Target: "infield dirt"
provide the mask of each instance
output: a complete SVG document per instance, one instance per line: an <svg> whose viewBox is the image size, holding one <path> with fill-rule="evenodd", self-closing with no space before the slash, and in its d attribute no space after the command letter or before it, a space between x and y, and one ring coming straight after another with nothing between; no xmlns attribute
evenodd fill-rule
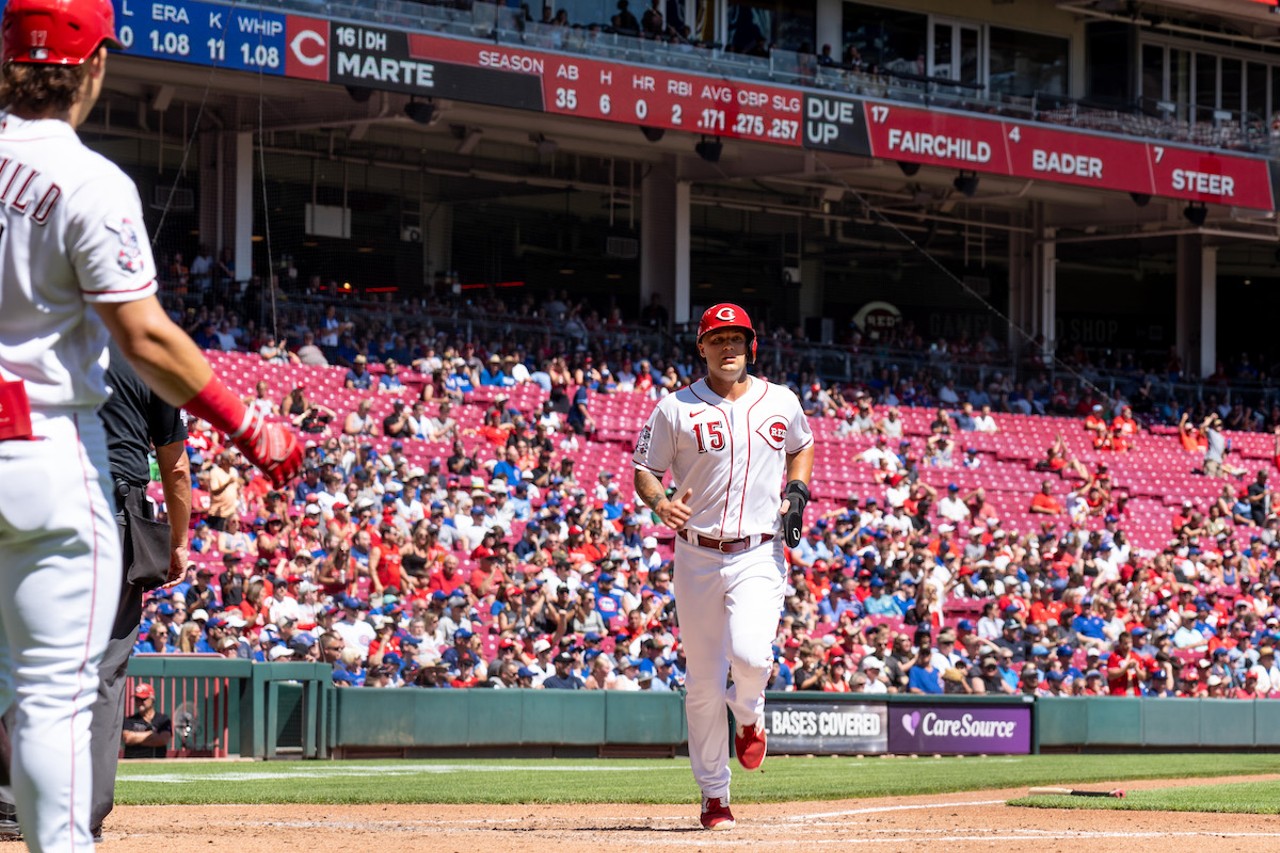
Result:
<svg viewBox="0 0 1280 853"><path fill-rule="evenodd" d="M590 853L613 850L820 850L848 846L885 850L1009 851L1034 849L1038 853L1131 853L1135 848L1171 849L1173 845L1198 851L1280 851L1280 816L1013 808L1003 803L1027 792L1022 788L896 798L732 805L739 825L730 832L706 832L697 827L698 806L624 804L477 806L401 805L347 806L119 806L108 821L101 851L109 853L163 849L179 842L185 850L234 850L238 853L280 853L286 851L337 853L391 853L401 851L476 853ZM1088 788L1123 787L1127 790L1280 778L1250 776L1095 784Z"/></svg>

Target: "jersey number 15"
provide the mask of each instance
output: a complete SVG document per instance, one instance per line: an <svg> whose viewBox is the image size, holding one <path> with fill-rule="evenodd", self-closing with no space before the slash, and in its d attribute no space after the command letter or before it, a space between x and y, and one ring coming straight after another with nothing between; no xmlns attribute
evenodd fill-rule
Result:
<svg viewBox="0 0 1280 853"><path fill-rule="evenodd" d="M708 449L718 451L724 449L725 441L722 422L717 421L703 423L698 423L693 426L693 431L699 453L706 453Z"/></svg>

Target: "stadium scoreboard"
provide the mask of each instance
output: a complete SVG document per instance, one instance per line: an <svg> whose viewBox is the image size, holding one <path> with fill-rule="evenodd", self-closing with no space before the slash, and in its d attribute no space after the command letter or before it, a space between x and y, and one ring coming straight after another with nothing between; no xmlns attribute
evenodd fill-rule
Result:
<svg viewBox="0 0 1280 853"><path fill-rule="evenodd" d="M837 152L1007 176L1269 211L1275 210L1280 167L1261 158L1224 151L1153 142L1125 136L904 104L863 97L565 53L548 48L412 32L365 22L331 20L290 12L195 0L115 0L118 33L128 55L467 102L813 150Z"/></svg>

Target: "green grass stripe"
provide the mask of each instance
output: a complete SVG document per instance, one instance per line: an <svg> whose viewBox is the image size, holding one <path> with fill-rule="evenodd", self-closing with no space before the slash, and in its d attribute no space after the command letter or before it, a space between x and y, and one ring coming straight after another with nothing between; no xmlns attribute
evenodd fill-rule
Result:
<svg viewBox="0 0 1280 853"><path fill-rule="evenodd" d="M301 803L312 804L441 803L688 803L697 796L687 759L631 760L459 759L455 760L218 762L173 761L139 764L122 763L115 802L128 805ZM768 758L762 772L748 774L734 767L734 800L742 802L771 802L903 796L1038 785L1076 786L1109 781L1280 773L1280 755L1252 753L1196 754L1071 755L922 758ZM1118 804L1124 808L1128 801L1068 798L1072 807ZM1047 798L1035 798L1035 805L1047 804Z"/></svg>
<svg viewBox="0 0 1280 853"><path fill-rule="evenodd" d="M1124 799L1104 798L1086 798L1066 796L1038 796L1021 798L1011 801L1010 805L1041 808L1097 809L1136 811L1164 811L1269 814L1280 814L1280 781L1260 781L1210 785L1203 785L1128 791Z"/></svg>

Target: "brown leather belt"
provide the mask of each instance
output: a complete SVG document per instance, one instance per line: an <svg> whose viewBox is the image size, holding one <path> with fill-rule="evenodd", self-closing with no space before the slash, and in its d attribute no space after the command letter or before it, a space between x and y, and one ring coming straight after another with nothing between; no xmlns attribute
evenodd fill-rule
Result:
<svg viewBox="0 0 1280 853"><path fill-rule="evenodd" d="M690 538L696 545L729 554L741 552L753 546L753 541L757 537L746 537L737 539L723 540L712 539L701 535ZM775 538L773 534L760 534L756 544L762 544Z"/></svg>

